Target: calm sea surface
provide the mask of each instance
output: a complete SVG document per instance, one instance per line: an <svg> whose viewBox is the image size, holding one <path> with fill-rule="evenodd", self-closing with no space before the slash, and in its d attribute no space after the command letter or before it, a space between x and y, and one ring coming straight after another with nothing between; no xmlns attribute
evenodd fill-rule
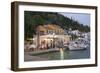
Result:
<svg viewBox="0 0 100 73"><path fill-rule="evenodd" d="M64 59L85 59L90 58L90 47L89 47L84 50L71 51L67 50L69 51L64 51ZM47 53L38 55L35 55L42 58L47 58L47 60L60 60L61 59L60 54L60 52L49 52L51 53Z"/></svg>

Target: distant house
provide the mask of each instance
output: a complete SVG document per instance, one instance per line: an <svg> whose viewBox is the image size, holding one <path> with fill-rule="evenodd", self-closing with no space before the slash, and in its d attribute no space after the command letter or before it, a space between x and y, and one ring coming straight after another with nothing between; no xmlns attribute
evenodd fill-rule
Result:
<svg viewBox="0 0 100 73"><path fill-rule="evenodd" d="M82 36L86 39L90 39L90 32L86 32L88 33L83 33Z"/></svg>
<svg viewBox="0 0 100 73"><path fill-rule="evenodd" d="M82 33L78 30L72 30L70 33L77 36L81 36Z"/></svg>

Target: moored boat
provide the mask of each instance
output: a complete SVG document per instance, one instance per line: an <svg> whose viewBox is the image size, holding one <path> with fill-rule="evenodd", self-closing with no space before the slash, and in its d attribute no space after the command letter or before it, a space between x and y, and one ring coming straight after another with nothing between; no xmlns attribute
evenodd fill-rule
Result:
<svg viewBox="0 0 100 73"><path fill-rule="evenodd" d="M69 50L83 50L87 48L87 46L83 43L81 43L76 41L74 42L70 42L68 46Z"/></svg>

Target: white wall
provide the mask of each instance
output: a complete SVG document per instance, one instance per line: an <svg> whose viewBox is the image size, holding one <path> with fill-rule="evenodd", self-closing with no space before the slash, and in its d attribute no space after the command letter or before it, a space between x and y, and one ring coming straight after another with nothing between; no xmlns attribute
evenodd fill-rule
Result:
<svg viewBox="0 0 100 73"><path fill-rule="evenodd" d="M11 45L10 47L11 43L11 37L10 39L11 35L10 37L11 33L11 14L10 10L11 6L10 3L15 0L0 0L0 73L14 73L14 72L10 70L10 60L11 62L10 58L11 59L10 55L11 53ZM67 4L71 4L86 5L92 5L96 6L96 4L99 8L98 7L99 11L98 9L99 12L97 13L100 13L100 4L99 6L100 0L20 0L23 1L31 1L38 2L53 3L58 3ZM85 72L92 73L99 73L100 71L100 63L99 61L99 66L97 67L90 67L82 68L64 69L48 70L47 70L34 71L34 73L42 73L40 72L47 73L52 73L50 72L55 73L55 72L58 73L56 72L63 73L87 73ZM26 71L25 73L33 73L33 71ZM100 52L100 46L99 45L98 51ZM99 34L98 37L100 37L100 33L97 34ZM98 25L98 29L100 26L100 25ZM100 14L97 15L100 16ZM100 31L100 29L97 30ZM100 39L100 38L98 39L99 41ZM98 55L100 56L100 53ZM100 18L99 16L98 19ZM100 23L99 21L98 24ZM99 59L100 62L100 57ZM21 72L23 73L25 72ZM99 42L100 44L100 41Z"/></svg>

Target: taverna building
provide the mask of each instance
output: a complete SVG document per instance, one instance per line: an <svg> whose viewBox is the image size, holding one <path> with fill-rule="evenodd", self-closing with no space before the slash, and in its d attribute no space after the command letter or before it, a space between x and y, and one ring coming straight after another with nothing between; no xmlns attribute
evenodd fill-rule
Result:
<svg viewBox="0 0 100 73"><path fill-rule="evenodd" d="M41 25L37 26L36 30L37 34L35 35L33 39L33 43L35 46L34 50L42 50L49 49L57 47L59 47L63 46L63 44L67 43L71 40L71 36L66 34L64 33L66 33L59 25L53 24L49 24L45 25Z"/></svg>

